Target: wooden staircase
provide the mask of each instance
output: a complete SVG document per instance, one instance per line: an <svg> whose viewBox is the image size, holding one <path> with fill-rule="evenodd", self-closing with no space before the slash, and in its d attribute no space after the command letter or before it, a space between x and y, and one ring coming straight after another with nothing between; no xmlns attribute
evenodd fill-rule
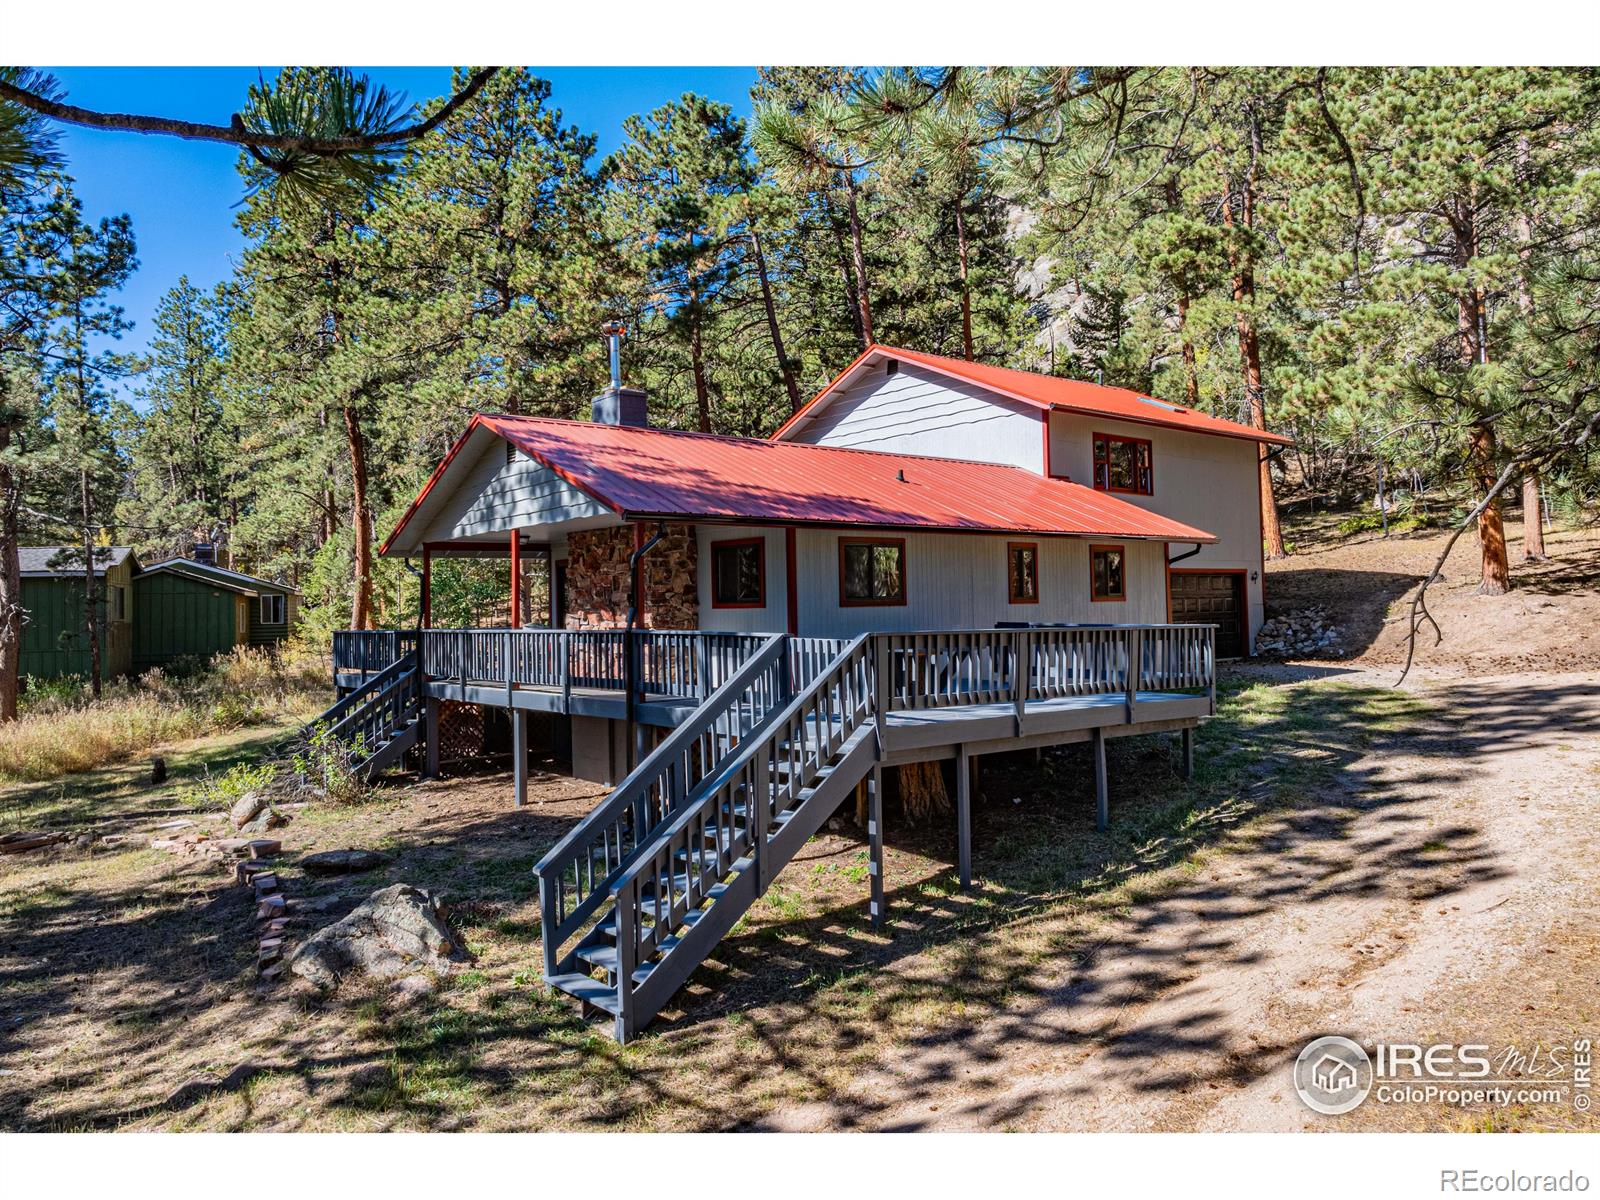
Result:
<svg viewBox="0 0 1600 1200"><path fill-rule="evenodd" d="M784 637L775 637L649 756L608 799L538 864L546 983L613 1017L616 1039L626 1042L646 1025L878 761L870 634L861 636L822 664L792 659Z"/></svg>
<svg viewBox="0 0 1600 1200"><path fill-rule="evenodd" d="M308 741L315 737L337 742L349 748L351 770L367 781L400 760L422 738L423 698L419 653L413 646L389 665L331 706L300 732L300 740Z"/></svg>

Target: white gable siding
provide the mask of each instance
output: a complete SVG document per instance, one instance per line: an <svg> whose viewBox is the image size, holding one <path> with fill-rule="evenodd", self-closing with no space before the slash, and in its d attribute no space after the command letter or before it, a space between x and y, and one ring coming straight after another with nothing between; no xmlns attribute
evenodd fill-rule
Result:
<svg viewBox="0 0 1600 1200"><path fill-rule="evenodd" d="M488 445L427 526L422 541L441 541L528 528L542 524L585 519L594 524L607 523L599 518L613 517L610 511L539 463L519 451L510 463L506 461L506 442L495 437Z"/></svg>
<svg viewBox="0 0 1600 1200"><path fill-rule="evenodd" d="M906 454L958 458L1020 466L1037 472L1043 469L1043 438L1039 410L913 365L902 363L895 375L887 375L882 364L874 364L861 379L827 400L818 418L802 423L791 437L794 441Z"/></svg>
<svg viewBox="0 0 1600 1200"><path fill-rule="evenodd" d="M1054 413L1050 417L1051 471L1093 487L1092 442L1095 432L1148 439L1151 443L1153 496L1116 493L1117 498L1213 533L1219 540L1179 564L1183 569L1245 569L1251 644L1263 619L1262 562L1258 484L1258 448L1254 442L1074 414ZM1175 544L1173 553L1183 553L1193 547Z"/></svg>
<svg viewBox="0 0 1600 1200"><path fill-rule="evenodd" d="M1166 619L1164 543L1104 539L1093 542L1123 545L1128 556L1128 599L1123 602L1092 602L1090 593L1089 540L925 533L906 534L907 603L903 606L843 607L840 603L838 544L841 532L803 529L796 533L799 629L802 636L853 636L862 632L992 628L998 620L1128 624L1163 623ZM1037 541L1040 555L1040 603L1015 605L1008 603L1006 549L1008 541Z"/></svg>
<svg viewBox="0 0 1600 1200"><path fill-rule="evenodd" d="M700 628L722 632L784 632L787 628L787 577L785 535L783 528L700 525L697 529L698 554L697 559ZM763 537L765 542L765 605L760 608L715 608L712 601L711 576L712 543L719 541Z"/></svg>

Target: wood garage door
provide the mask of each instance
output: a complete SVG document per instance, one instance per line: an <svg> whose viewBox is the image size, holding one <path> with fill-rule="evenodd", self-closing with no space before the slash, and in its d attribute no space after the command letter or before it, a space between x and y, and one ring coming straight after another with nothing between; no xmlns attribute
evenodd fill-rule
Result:
<svg viewBox="0 0 1600 1200"><path fill-rule="evenodd" d="M1171 618L1174 623L1209 623L1218 625L1216 648L1217 657L1243 657L1247 650L1244 622L1243 574L1227 572L1181 572L1174 570L1170 577Z"/></svg>

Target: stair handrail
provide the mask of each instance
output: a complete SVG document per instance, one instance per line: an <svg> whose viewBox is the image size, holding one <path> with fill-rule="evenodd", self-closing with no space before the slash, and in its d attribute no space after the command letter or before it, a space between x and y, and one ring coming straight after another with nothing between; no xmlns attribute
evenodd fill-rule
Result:
<svg viewBox="0 0 1600 1200"><path fill-rule="evenodd" d="M338 721L326 727L324 736L336 740L342 740L350 728L365 720L369 720L375 711L390 703L397 696L401 696L404 702L394 715L399 718L415 712L420 696L420 684L414 665L397 673L369 696L365 702L345 715ZM392 728L398 721L388 721ZM363 728L357 732L367 732Z"/></svg>
<svg viewBox="0 0 1600 1200"><path fill-rule="evenodd" d="M758 880L768 878L762 861L778 793L794 799L815 780L831 758L861 728L873 720L877 706L870 633L856 638L753 737L746 740L700 788L699 794L654 833L644 851L618 871L607 889L616 913L617 981L621 1020L628 1020L640 948L653 954L687 914L705 902L707 889L729 875L736 860L753 851ZM636 936L641 883L661 876L664 855L667 876L675 872L674 856L677 849L688 849L683 890L670 883L664 908L658 895L650 907L654 921L642 939ZM804 744L809 723L804 717L820 695L837 689L846 702L820 713L814 730L816 754L808 744L796 753L796 735ZM732 819L738 788L746 790L747 817L741 830ZM787 734L790 743L781 756L789 768L781 789L776 779L780 747ZM712 849L704 849L705 838L684 835L690 831L702 834L721 817Z"/></svg>
<svg viewBox="0 0 1600 1200"><path fill-rule="evenodd" d="M654 832L755 729L760 727L789 697L787 635L777 633L766 638L759 649L628 774L606 800L569 831L533 868L540 881L541 931L547 974L555 974L559 948L608 897L607 882L654 842ZM601 860L600 870L594 869L597 853ZM719 739L729 743L725 749L717 746ZM693 760L697 744L701 758Z"/></svg>
<svg viewBox="0 0 1600 1200"><path fill-rule="evenodd" d="M309 738L320 727L332 730L354 709L365 704L374 694L416 666L417 648L412 648L381 671L362 682L359 686L337 701L299 731L298 738Z"/></svg>

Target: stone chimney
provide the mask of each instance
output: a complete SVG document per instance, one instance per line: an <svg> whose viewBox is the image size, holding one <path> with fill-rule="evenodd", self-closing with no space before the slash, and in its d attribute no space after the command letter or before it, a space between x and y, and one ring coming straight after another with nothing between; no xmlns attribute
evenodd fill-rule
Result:
<svg viewBox="0 0 1600 1200"><path fill-rule="evenodd" d="M647 393L640 389L623 387L621 383L620 343L626 328L619 322L607 322L601 327L609 342L610 374L610 386L592 401L592 420L597 423L643 427L648 427Z"/></svg>

